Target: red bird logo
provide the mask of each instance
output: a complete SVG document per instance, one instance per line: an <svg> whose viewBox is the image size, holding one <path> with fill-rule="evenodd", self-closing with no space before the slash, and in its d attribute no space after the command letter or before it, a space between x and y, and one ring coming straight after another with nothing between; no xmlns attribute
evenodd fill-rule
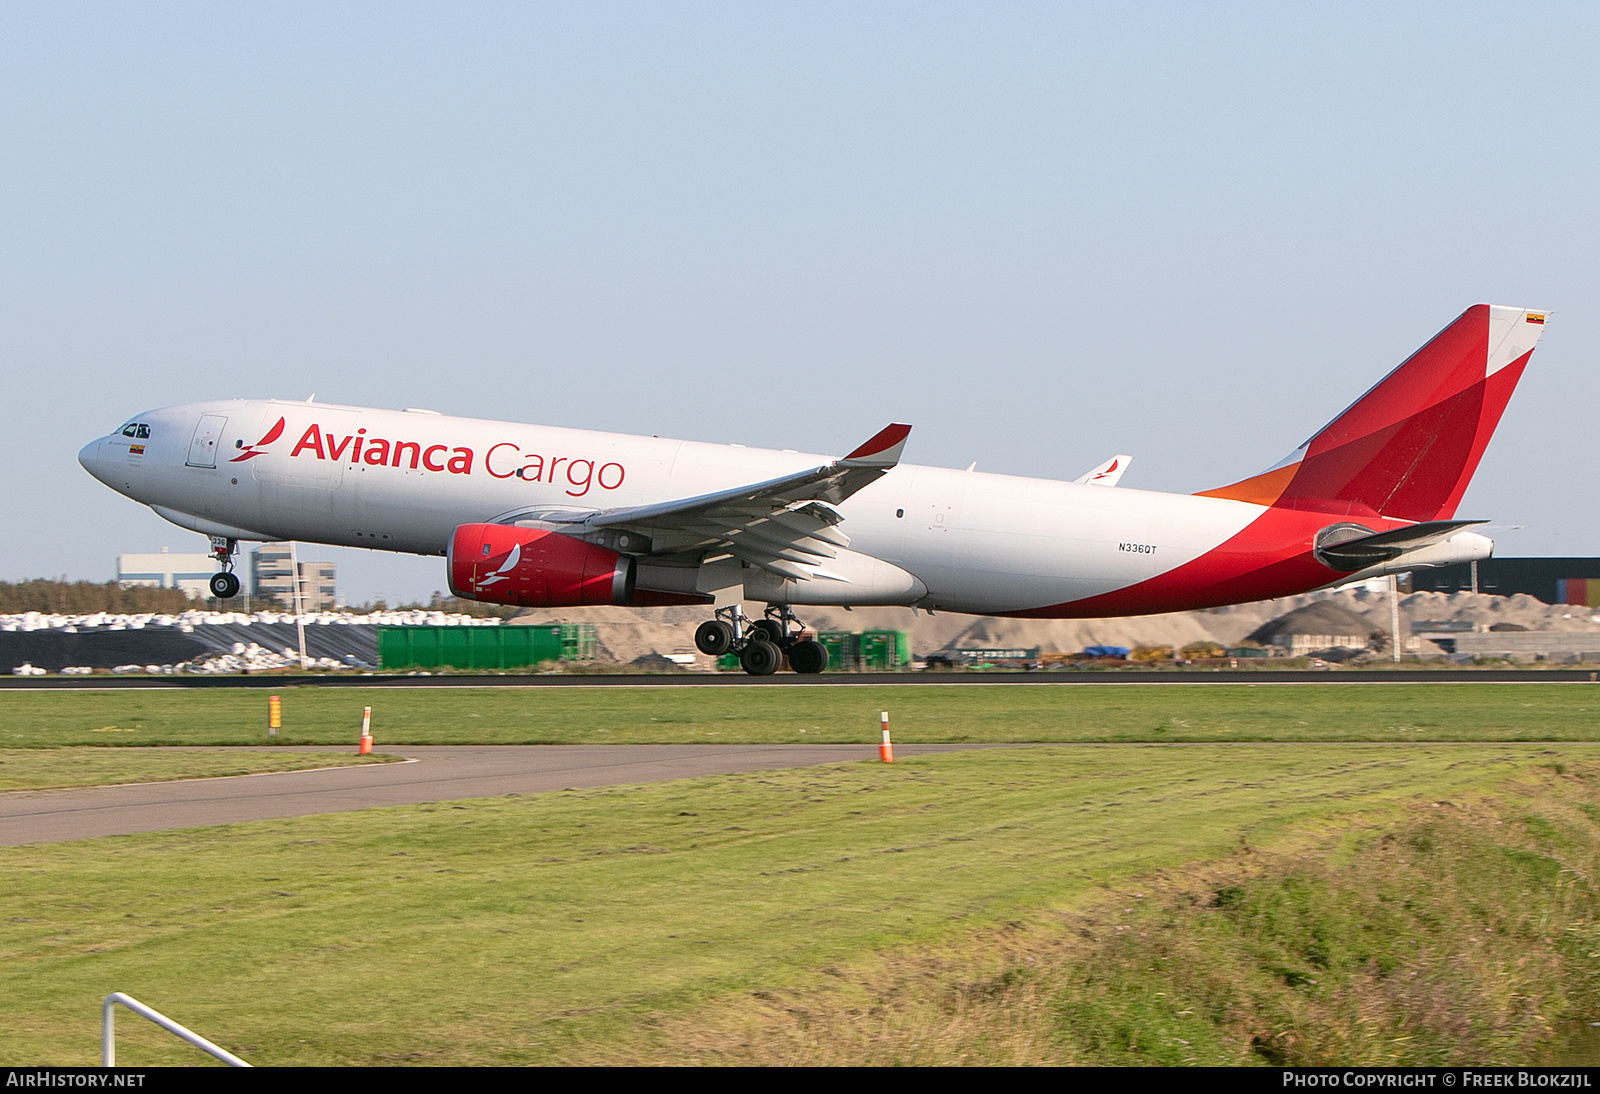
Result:
<svg viewBox="0 0 1600 1094"><path fill-rule="evenodd" d="M285 418L281 417L263 436L259 441L252 445L228 462L241 462L265 453L260 450L275 441L281 436L285 428Z"/></svg>

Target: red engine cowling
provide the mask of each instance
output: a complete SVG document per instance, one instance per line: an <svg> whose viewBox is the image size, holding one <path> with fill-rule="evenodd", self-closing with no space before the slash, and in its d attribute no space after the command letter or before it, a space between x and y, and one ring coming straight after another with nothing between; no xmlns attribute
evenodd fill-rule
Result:
<svg viewBox="0 0 1600 1094"><path fill-rule="evenodd" d="M484 602L534 607L627 604L633 595L634 559L560 533L496 524L460 525L453 534L448 557L450 587L455 596Z"/></svg>

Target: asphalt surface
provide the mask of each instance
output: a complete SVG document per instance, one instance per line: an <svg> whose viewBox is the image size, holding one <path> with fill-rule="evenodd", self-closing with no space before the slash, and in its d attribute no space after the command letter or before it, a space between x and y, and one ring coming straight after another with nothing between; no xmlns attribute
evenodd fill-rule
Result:
<svg viewBox="0 0 1600 1094"><path fill-rule="evenodd" d="M384 753L404 756L411 762L306 771L62 790L16 791L0 794L0 845L20 845L478 797L536 793L875 759L876 745L545 745L537 746L424 746L384 748ZM994 746L976 745L896 745L897 757ZM348 748L296 747L296 751L349 752Z"/></svg>
<svg viewBox="0 0 1600 1094"><path fill-rule="evenodd" d="M270 689L298 686L375 688L394 687L494 688L917 686L1007 685L1012 686L1059 686L1112 685L1123 686L1416 683L1596 682L1598 674L1591 669L1547 669L1301 670L1170 670L1124 671L824 673L810 676L787 673L758 678L739 673L584 674L512 675L497 674L373 675L264 674L243 676L0 677L0 690L171 689L241 688Z"/></svg>

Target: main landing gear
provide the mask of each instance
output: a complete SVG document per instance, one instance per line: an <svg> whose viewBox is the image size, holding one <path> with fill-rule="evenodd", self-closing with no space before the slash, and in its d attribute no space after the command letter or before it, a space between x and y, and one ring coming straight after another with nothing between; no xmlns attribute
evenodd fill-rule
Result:
<svg viewBox="0 0 1600 1094"><path fill-rule="evenodd" d="M211 552L221 568L220 572L213 575L208 582L212 595L220 599L230 599L240 591L240 581L233 572L234 556L237 552L237 540L219 536L210 536Z"/></svg>
<svg viewBox="0 0 1600 1094"><path fill-rule="evenodd" d="M695 644L701 652L714 657L730 652L738 653L741 665L749 675L764 676L777 672L787 654L790 666L796 673L813 674L822 672L829 662L826 648L813 639L801 637L805 626L786 605L768 605L763 619L751 621L744 617L738 604L716 610L716 618L702 624L696 631Z"/></svg>

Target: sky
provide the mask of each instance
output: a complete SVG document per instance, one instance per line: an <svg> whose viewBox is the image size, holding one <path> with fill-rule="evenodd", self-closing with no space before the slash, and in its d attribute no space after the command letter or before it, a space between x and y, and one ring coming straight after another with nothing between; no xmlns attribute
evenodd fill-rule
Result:
<svg viewBox="0 0 1600 1094"><path fill-rule="evenodd" d="M1189 493L1237 480L1274 463L1474 302L1546 308L1555 313L1459 512L1525 528L1496 534L1499 555L1600 554L1600 513L1593 500L1600 305L1596 196L1600 194L1600 9L1592 5L1067 3L73 4L0 5L0 369L9 421L0 436L9 529L0 539L0 581L43 576L109 581L119 552L205 550L204 540L101 486L75 463L78 447L147 408L214 398L280 396L842 454L890 420L914 424L906 461L1068 479L1119 451L1136 456L1122 486ZM422 599L445 585L443 560L309 546L303 556L335 560L347 601Z"/></svg>

